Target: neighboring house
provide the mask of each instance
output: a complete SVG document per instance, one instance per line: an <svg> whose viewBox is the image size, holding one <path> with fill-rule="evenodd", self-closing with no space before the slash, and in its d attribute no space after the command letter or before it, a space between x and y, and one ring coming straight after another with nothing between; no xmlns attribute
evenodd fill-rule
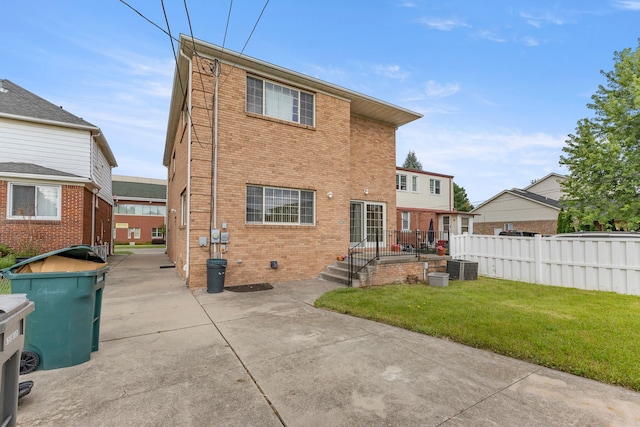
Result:
<svg viewBox="0 0 640 427"><path fill-rule="evenodd" d="M115 202L114 213L115 240L116 244L145 243L165 243L165 235L164 228L166 213L166 180L115 175L112 177L113 197Z"/></svg>
<svg viewBox="0 0 640 427"><path fill-rule="evenodd" d="M107 246L108 251L112 242L112 211L111 172L117 163L101 130L97 127L7 80L0 81L0 242L22 253L40 253L78 244Z"/></svg>
<svg viewBox="0 0 640 427"><path fill-rule="evenodd" d="M449 240L449 234L473 233L473 214L455 210L454 203L453 176L436 173L396 167L396 195L397 229L405 233L418 230L423 231L430 231L432 226L434 232L432 241Z"/></svg>
<svg viewBox="0 0 640 427"><path fill-rule="evenodd" d="M552 173L522 189L505 190L481 204L472 211L476 215L474 229L477 234L495 235L503 231L514 230L532 232L543 234L554 234L557 230L557 220L560 209L559 199L562 195L561 182L567 178L563 175Z"/></svg>
<svg viewBox="0 0 640 427"><path fill-rule="evenodd" d="M395 140L397 128L422 116L416 113L320 80L182 35L173 87L163 164L168 167L168 187L167 252L191 288L205 287L207 279L207 258L227 259L225 285L287 281L315 277L338 256L347 252L351 242L360 242L395 226Z"/></svg>

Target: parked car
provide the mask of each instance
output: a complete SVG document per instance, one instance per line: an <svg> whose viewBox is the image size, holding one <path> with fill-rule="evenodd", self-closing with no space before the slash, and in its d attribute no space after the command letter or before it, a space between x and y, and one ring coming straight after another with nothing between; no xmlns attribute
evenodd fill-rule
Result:
<svg viewBox="0 0 640 427"><path fill-rule="evenodd" d="M640 233L635 231L582 231L578 232L557 234L549 237L554 238L569 238L573 239L578 238L587 238L591 239L596 238L640 238Z"/></svg>
<svg viewBox="0 0 640 427"><path fill-rule="evenodd" d="M499 236L513 236L528 237L532 237L540 233L524 231L509 230L507 231L503 231L499 233Z"/></svg>

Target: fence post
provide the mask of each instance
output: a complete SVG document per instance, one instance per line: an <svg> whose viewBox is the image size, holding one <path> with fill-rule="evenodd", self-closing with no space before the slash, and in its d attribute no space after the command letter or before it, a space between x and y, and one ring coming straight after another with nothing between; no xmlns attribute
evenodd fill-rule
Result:
<svg viewBox="0 0 640 427"><path fill-rule="evenodd" d="M534 237L534 259L535 279L536 283L542 283L542 238L540 234L536 234Z"/></svg>
<svg viewBox="0 0 640 427"><path fill-rule="evenodd" d="M376 259L378 260L380 259L379 252L379 231L377 227L375 228L376 242Z"/></svg>

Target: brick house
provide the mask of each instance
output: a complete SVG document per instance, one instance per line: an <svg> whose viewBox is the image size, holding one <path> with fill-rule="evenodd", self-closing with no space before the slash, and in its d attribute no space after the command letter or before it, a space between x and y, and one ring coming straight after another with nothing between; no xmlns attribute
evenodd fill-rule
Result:
<svg viewBox="0 0 640 427"><path fill-rule="evenodd" d="M117 164L113 154L101 130L95 126L7 80L0 80L0 204L0 242L20 252L41 253L76 244L102 245L108 253L112 243L112 214L111 171Z"/></svg>
<svg viewBox="0 0 640 427"><path fill-rule="evenodd" d="M420 247L422 242L415 243L413 235L416 230L427 232L433 229L431 244L441 240L448 241L451 234L473 233L473 214L457 211L454 207L454 201L453 176L439 173L396 167L396 211L397 229L401 235L406 234L405 238L400 237L402 241Z"/></svg>
<svg viewBox="0 0 640 427"><path fill-rule="evenodd" d="M166 180L148 178L112 175L113 196L115 203L114 212L115 244L156 243L165 243L164 227L166 214Z"/></svg>
<svg viewBox="0 0 640 427"><path fill-rule="evenodd" d="M514 230L532 232L543 234L555 234L557 230L557 220L560 209L560 199L563 193L561 184L566 178L563 174L551 173L522 189L515 188L503 191L476 207L472 212L477 215L475 223L475 230L477 234L495 235L502 231Z"/></svg>
<svg viewBox="0 0 640 427"><path fill-rule="evenodd" d="M167 252L192 289L206 286L206 259L223 258L227 260L226 285L287 281L315 277L340 254L347 252L351 242L361 242L370 232L395 228L395 136L397 127L422 117L416 113L290 70L255 59L182 35L173 88L163 164L168 167L168 187Z"/></svg>

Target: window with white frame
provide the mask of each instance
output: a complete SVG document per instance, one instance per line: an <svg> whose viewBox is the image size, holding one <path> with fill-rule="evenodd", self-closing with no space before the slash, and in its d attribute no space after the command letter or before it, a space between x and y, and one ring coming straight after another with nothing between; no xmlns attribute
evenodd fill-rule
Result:
<svg viewBox="0 0 640 427"><path fill-rule="evenodd" d="M162 228L152 228L151 233L151 237L154 238L162 238L163 236Z"/></svg>
<svg viewBox="0 0 640 427"><path fill-rule="evenodd" d="M59 220L61 217L61 186L57 185L47 185L23 183L9 183L9 189L7 215L7 219L26 219Z"/></svg>
<svg viewBox="0 0 640 427"><path fill-rule="evenodd" d="M246 111L279 119L310 126L314 126L314 95L303 91L251 76L247 76L246 101Z"/></svg>
<svg viewBox="0 0 640 427"><path fill-rule="evenodd" d="M181 195L181 223L180 221L181 226L186 226L187 224L187 208L188 210L187 195L185 190Z"/></svg>
<svg viewBox="0 0 640 427"><path fill-rule="evenodd" d="M247 186L246 193L246 223L269 224L314 225L315 221L315 192L311 191L283 188L255 186Z"/></svg>
<svg viewBox="0 0 640 427"><path fill-rule="evenodd" d="M469 217L462 217L461 220L461 232L464 233L468 233L469 231Z"/></svg>
<svg viewBox="0 0 640 427"><path fill-rule="evenodd" d="M407 175L403 174L396 174L396 190L406 191L407 189Z"/></svg>
<svg viewBox="0 0 640 427"><path fill-rule="evenodd" d="M441 194L441 180L435 179L430 179L430 193L438 195Z"/></svg>
<svg viewBox="0 0 640 427"><path fill-rule="evenodd" d="M505 223L504 226L504 231L507 231L514 230L513 224L511 223Z"/></svg>
<svg viewBox="0 0 640 427"><path fill-rule="evenodd" d="M402 219L402 230L405 231L410 230L410 212L404 211L402 213L401 211Z"/></svg>
<svg viewBox="0 0 640 427"><path fill-rule="evenodd" d="M138 227L130 227L129 229L128 227L128 232L130 239L140 239L140 228Z"/></svg>
<svg viewBox="0 0 640 427"><path fill-rule="evenodd" d="M414 176L416 175L412 176L412 191L414 192L418 192L418 176Z"/></svg>

